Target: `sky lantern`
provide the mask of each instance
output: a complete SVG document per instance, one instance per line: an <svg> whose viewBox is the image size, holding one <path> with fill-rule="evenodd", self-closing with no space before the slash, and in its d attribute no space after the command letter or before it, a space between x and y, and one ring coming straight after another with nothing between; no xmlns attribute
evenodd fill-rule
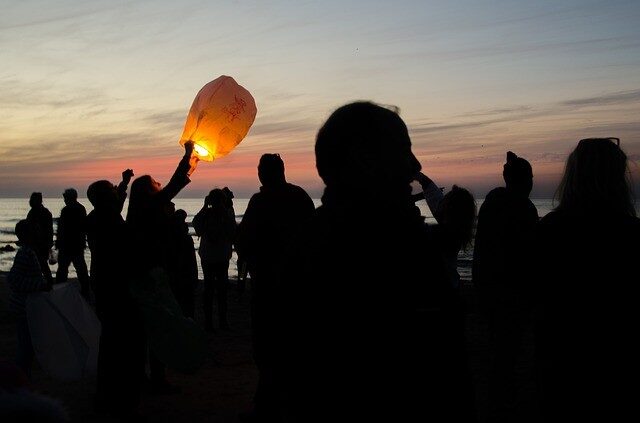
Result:
<svg viewBox="0 0 640 423"><path fill-rule="evenodd" d="M210 161L228 154L244 139L254 121L257 111L254 99L246 89L238 84L232 77L223 75L208 83L199 91L193 102L186 120L183 133L180 140L180 145L184 145L188 141L194 141L194 152L201 160Z"/></svg>

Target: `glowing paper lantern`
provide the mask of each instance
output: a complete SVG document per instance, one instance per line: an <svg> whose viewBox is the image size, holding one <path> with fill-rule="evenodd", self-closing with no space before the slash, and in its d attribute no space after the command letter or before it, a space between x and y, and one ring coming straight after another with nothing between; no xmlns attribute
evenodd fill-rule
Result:
<svg viewBox="0 0 640 423"><path fill-rule="evenodd" d="M231 77L223 75L205 85L198 93L190 109L179 145L183 145L188 141L194 141L194 152L201 160L210 161L228 154L244 139L254 121L257 111L255 102L251 94Z"/></svg>

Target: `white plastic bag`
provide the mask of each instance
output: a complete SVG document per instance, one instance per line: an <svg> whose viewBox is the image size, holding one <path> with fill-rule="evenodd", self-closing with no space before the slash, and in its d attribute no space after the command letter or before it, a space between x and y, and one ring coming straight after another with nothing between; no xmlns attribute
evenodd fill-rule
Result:
<svg viewBox="0 0 640 423"><path fill-rule="evenodd" d="M56 284L51 291L32 294L28 298L26 304L27 317L33 345L36 358L44 370L54 378L62 380L75 380L96 374L98 350L101 327L100 323L95 313L80 294L77 283L69 282L61 284Z"/></svg>

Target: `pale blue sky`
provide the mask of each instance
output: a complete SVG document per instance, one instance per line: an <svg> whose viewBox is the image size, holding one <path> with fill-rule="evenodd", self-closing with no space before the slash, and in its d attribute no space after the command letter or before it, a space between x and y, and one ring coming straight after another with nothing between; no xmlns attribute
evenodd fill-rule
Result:
<svg viewBox="0 0 640 423"><path fill-rule="evenodd" d="M316 193L322 188L315 172L312 153L315 132L334 108L352 100L365 99L398 106L413 135L414 149L428 172L444 185L455 183L469 186L478 197L500 181L501 166L508 148L531 160L536 174L536 193L543 197L552 192L567 153L581 137L619 135L627 152L636 162L633 168L637 178L640 145L640 1L170 1L0 1L0 195L22 195L38 189L54 195L69 184L82 188L99 175L84 171L90 166L110 171L121 163L167 178L172 166L159 167L140 159L179 157L178 141L189 106L200 87L221 74L231 75L254 95L259 112L250 134L230 156L202 166L184 196L198 195L212 184L233 186L249 194L258 187L254 166L262 152L281 152L286 159L289 178Z"/></svg>

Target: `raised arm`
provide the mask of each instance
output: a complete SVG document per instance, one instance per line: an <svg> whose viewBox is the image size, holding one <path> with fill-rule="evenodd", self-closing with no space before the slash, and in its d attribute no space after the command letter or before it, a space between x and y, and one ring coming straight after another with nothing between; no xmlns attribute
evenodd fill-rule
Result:
<svg viewBox="0 0 640 423"><path fill-rule="evenodd" d="M421 186L423 191L422 195L425 199L430 210L432 214L437 221L439 221L437 214L438 207L444 196L441 189L427 176L424 173L420 172L416 175L415 180L419 182Z"/></svg>
<svg viewBox="0 0 640 423"><path fill-rule="evenodd" d="M163 202L172 200L184 187L190 183L190 176L195 170L199 161L198 157L193 152L193 142L188 142L184 144L185 152L168 184L158 193L158 201Z"/></svg>
<svg viewBox="0 0 640 423"><path fill-rule="evenodd" d="M134 175L133 169L127 169L122 172L122 181L118 184L117 188L119 212L120 210L121 212L125 201L127 197L127 192L128 186L130 181Z"/></svg>

